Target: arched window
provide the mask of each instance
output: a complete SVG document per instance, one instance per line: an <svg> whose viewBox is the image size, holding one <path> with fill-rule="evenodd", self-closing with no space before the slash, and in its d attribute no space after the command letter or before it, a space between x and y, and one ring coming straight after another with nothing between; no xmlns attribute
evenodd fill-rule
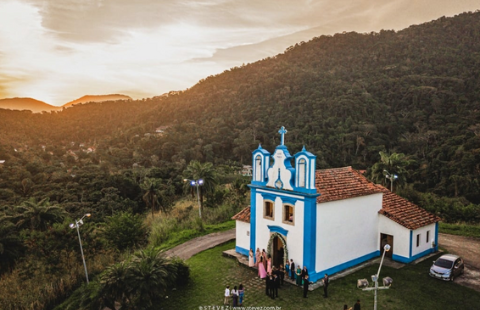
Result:
<svg viewBox="0 0 480 310"><path fill-rule="evenodd" d="M261 181L262 173L262 166L261 161L262 163L261 156L257 156L255 159L255 180L257 181Z"/></svg>
<svg viewBox="0 0 480 310"><path fill-rule="evenodd" d="M298 176L299 180L298 181L299 187L306 187L306 160L302 158L302 159L299 160L298 165L298 169L299 173Z"/></svg>
<svg viewBox="0 0 480 310"><path fill-rule="evenodd" d="M264 218L274 220L274 203L271 201L265 200L264 203Z"/></svg>
<svg viewBox="0 0 480 310"><path fill-rule="evenodd" d="M294 225L294 206L288 204L284 204L283 207L283 223Z"/></svg>

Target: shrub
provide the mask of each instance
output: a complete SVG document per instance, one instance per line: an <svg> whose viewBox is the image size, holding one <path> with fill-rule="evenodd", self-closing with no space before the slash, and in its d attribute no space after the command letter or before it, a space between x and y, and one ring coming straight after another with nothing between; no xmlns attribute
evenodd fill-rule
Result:
<svg viewBox="0 0 480 310"><path fill-rule="evenodd" d="M103 227L103 237L113 246L120 250L122 250L142 245L146 242L147 228L146 228L140 215L136 215L126 212L122 212L107 218L106 224Z"/></svg>

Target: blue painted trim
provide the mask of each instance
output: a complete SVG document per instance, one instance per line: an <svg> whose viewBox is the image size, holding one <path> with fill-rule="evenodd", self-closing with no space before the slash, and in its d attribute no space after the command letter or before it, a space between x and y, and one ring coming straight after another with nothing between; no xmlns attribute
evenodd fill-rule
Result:
<svg viewBox="0 0 480 310"><path fill-rule="evenodd" d="M263 182L258 181L254 181L252 180L251 184L253 185L265 187L267 185L267 181Z"/></svg>
<svg viewBox="0 0 480 310"><path fill-rule="evenodd" d="M392 254L392 258L395 262L396 261L403 263L410 263L422 257L431 253L433 251L430 249L428 249L424 251L408 258L398 255Z"/></svg>
<svg viewBox="0 0 480 310"><path fill-rule="evenodd" d="M281 194L284 194L302 196L302 197L297 199L302 199L304 197L308 198L309 197L317 197L321 195L320 193L314 192L304 192L285 190L281 190L270 187L265 187L266 185L266 181L263 187L262 184L256 184L259 182L256 182L252 181L252 183L247 185L251 188L256 188L266 190L271 192L280 193L275 195L282 197ZM296 199L298 198L287 197L289 198ZM287 196L282 196L285 197Z"/></svg>
<svg viewBox="0 0 480 310"><path fill-rule="evenodd" d="M321 271L317 273L315 273L311 274L309 271L309 276L312 280L310 281L315 282L322 278L325 274L326 273L330 276L333 274L337 273L344 270L360 264L373 258L380 256L380 251L378 250L362 256L344 263L335 266Z"/></svg>
<svg viewBox="0 0 480 310"><path fill-rule="evenodd" d="M247 250L238 246L236 246L235 249L237 253L244 255L248 257L249 255L249 250Z"/></svg>
<svg viewBox="0 0 480 310"><path fill-rule="evenodd" d="M413 257L412 256L412 252L413 242L412 244L413 238L413 230L410 230L410 239L409 254L409 258Z"/></svg>
<svg viewBox="0 0 480 310"><path fill-rule="evenodd" d="M315 271L316 255L316 244L317 246L316 238L317 224L316 226L317 219L317 215L316 198L310 198L305 200L304 207L304 211L303 250L303 264L309 270Z"/></svg>
<svg viewBox="0 0 480 310"><path fill-rule="evenodd" d="M272 194L262 193L259 194L263 197L264 200L272 200L270 201L275 202L276 196Z"/></svg>
<svg viewBox="0 0 480 310"><path fill-rule="evenodd" d="M438 232L439 224L437 221L435 224L435 244L434 251L437 252L438 250Z"/></svg>
<svg viewBox="0 0 480 310"><path fill-rule="evenodd" d="M294 206L298 199L293 198L289 197L283 197L283 198L281 197L283 205L284 204L290 204Z"/></svg>
<svg viewBox="0 0 480 310"><path fill-rule="evenodd" d="M265 149L262 148L260 144L259 147L252 152L253 155L257 154L255 153L260 153L264 155L270 155L270 152L269 152Z"/></svg>
<svg viewBox="0 0 480 310"><path fill-rule="evenodd" d="M289 231L279 226L271 225L267 225L268 229L269 227L270 232L276 232L281 234L285 236L287 236L288 232Z"/></svg>
<svg viewBox="0 0 480 310"><path fill-rule="evenodd" d="M250 249L251 247L255 253L256 245L256 194L256 190L255 188L251 188L251 192L250 211ZM256 259L254 255L254 257L254 262Z"/></svg>
<svg viewBox="0 0 480 310"><path fill-rule="evenodd" d="M298 187L293 186L294 191L302 193L312 194L316 194L317 192L316 187L315 189L311 189Z"/></svg>
<svg viewBox="0 0 480 310"><path fill-rule="evenodd" d="M410 262L411 260L409 258L402 256L394 254L392 254L392 260L397 261L401 263L405 263L405 264Z"/></svg>
<svg viewBox="0 0 480 310"><path fill-rule="evenodd" d="M283 183L283 182L280 177L281 175L281 170L282 169L278 168L278 177L274 184L275 186L275 188L279 189L283 189L284 184Z"/></svg>

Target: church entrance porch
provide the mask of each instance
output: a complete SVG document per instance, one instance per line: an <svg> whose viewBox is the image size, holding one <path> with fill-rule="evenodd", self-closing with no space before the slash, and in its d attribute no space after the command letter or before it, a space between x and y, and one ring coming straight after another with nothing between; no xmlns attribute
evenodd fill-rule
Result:
<svg viewBox="0 0 480 310"><path fill-rule="evenodd" d="M394 250L393 237L392 235L389 235L381 233L380 236L380 254L382 255L384 251L384 246L387 244L389 244L391 248L388 252L385 253L385 257L387 257L392 258L393 250Z"/></svg>
<svg viewBox="0 0 480 310"><path fill-rule="evenodd" d="M286 249L286 242L283 236L278 233L272 233L269 241L267 253L272 256L272 266L274 266L279 269L280 265L285 265L285 261L289 258L288 257Z"/></svg>

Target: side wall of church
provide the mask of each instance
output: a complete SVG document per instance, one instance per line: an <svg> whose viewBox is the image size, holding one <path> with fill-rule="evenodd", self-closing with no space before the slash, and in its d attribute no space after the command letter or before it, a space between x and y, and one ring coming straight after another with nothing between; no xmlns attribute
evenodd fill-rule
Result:
<svg viewBox="0 0 480 310"><path fill-rule="evenodd" d="M255 243L258 248L267 250L267 246L272 232L287 231L286 235L284 235L287 245L289 259L293 259L296 264L303 262L303 230L304 208L303 196L291 195L283 193L279 196L274 196L271 191L265 190L257 189L255 202L256 208L255 209L256 216ZM292 224L283 223L284 214L283 213L283 207L284 203L291 203L295 200L294 207L294 223ZM264 200L274 200L274 220L264 218ZM273 196L272 199L269 195Z"/></svg>
<svg viewBox="0 0 480 310"><path fill-rule="evenodd" d="M377 215L382 205L382 193L335 201L328 202L317 204L317 221L316 272L321 275L325 273L332 274L351 267L379 255L378 217Z"/></svg>
<svg viewBox="0 0 480 310"><path fill-rule="evenodd" d="M379 223L378 228L378 241L380 238L380 234L384 234L393 236L392 254L392 258L400 257L409 258L410 252L410 230L388 218L383 215L378 214L378 219ZM381 245L378 243L378 247L380 250Z"/></svg>
<svg viewBox="0 0 480 310"><path fill-rule="evenodd" d="M244 221L238 221L237 219L236 224L236 252L247 256L250 249L250 223L242 222Z"/></svg>
<svg viewBox="0 0 480 310"><path fill-rule="evenodd" d="M423 256L432 252L432 241L435 241L436 244L439 244L436 240L436 232L435 223L417 229L412 232L412 259L416 259L419 257ZM420 240L417 247L417 234ZM426 239L428 230L428 240Z"/></svg>

